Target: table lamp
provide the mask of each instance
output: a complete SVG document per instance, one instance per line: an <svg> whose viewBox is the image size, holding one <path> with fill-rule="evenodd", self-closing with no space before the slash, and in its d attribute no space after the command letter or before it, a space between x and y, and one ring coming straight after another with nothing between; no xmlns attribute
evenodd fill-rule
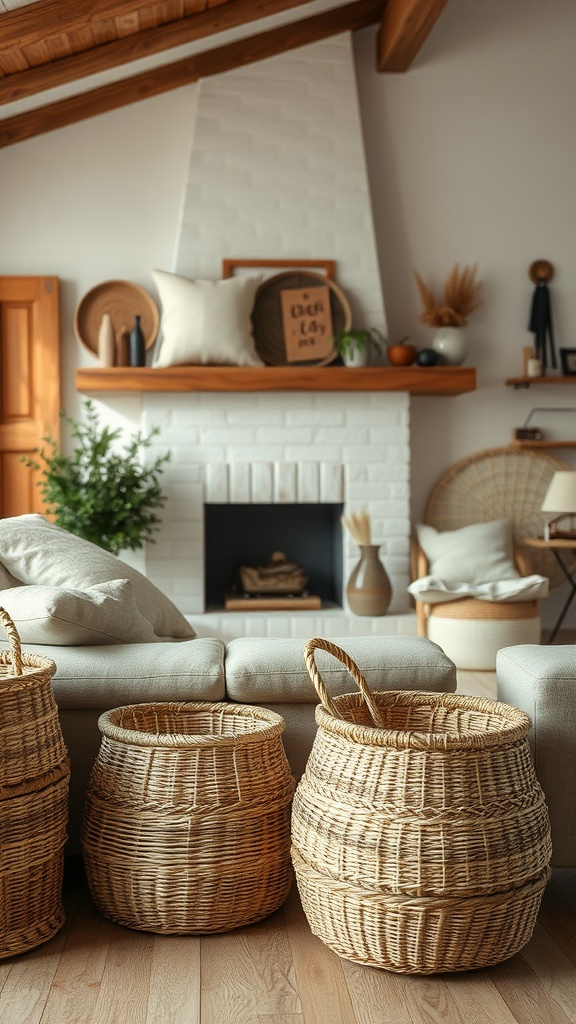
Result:
<svg viewBox="0 0 576 1024"><path fill-rule="evenodd" d="M545 525L544 534L546 540L557 538L576 539L576 471L557 471L552 477L541 508L542 512L554 512L559 514ZM560 525L566 520L565 526Z"/></svg>

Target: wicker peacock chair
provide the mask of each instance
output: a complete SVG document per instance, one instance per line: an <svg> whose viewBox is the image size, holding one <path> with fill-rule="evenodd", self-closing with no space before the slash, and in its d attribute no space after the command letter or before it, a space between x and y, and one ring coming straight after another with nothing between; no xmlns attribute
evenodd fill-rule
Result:
<svg viewBox="0 0 576 1024"><path fill-rule="evenodd" d="M523 575L534 572L549 577L551 588L558 586L564 579L552 555L545 551L528 551L522 548L523 537L541 535L543 523L541 506L553 472L572 468L561 460L540 451L510 446L483 450L460 461L444 474L433 489L426 504L423 521L440 531L453 530L475 523L506 519L511 520L518 568ZM416 601L419 633L440 644L460 668L493 669L497 649L519 643L538 643L540 639L540 617L538 601L495 603L471 598L431 605ZM428 568L424 554L415 543L413 550L413 578L425 575Z"/></svg>

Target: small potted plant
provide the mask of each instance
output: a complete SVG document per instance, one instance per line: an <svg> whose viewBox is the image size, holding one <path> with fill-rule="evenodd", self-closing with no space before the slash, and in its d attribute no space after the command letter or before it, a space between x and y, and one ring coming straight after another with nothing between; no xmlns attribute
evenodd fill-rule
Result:
<svg viewBox="0 0 576 1024"><path fill-rule="evenodd" d="M412 364L416 356L416 347L408 343L410 337L406 336L397 342L387 346L387 357L390 365L397 366L407 366Z"/></svg>
<svg viewBox="0 0 576 1024"><path fill-rule="evenodd" d="M355 367L365 366L369 363L371 352L381 353L383 348L387 343L387 339L381 330L374 327L357 329L344 329L335 336L334 342L336 351L346 366Z"/></svg>
<svg viewBox="0 0 576 1024"><path fill-rule="evenodd" d="M117 444L122 430L100 425L93 403L89 399L86 403L86 422L78 423L62 412L61 417L69 425L76 444L71 455L64 455L53 437L45 437L46 446L35 450L33 458L23 457L22 461L31 469L41 473L39 487L48 512L57 525L117 555L126 550L138 551L148 541L153 542L153 534L159 527L159 519L154 510L166 504L158 479L171 454L159 455L149 466L143 465L142 452L151 444L151 438L159 433L159 428L153 428L148 438L138 431L122 451Z"/></svg>

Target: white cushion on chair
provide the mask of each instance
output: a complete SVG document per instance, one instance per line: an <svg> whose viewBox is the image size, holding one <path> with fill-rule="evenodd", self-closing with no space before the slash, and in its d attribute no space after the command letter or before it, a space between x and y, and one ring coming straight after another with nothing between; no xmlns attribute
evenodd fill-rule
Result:
<svg viewBox="0 0 576 1024"><path fill-rule="evenodd" d="M409 591L417 600L434 603L473 597L488 601L534 600L548 595L548 578L537 574L522 577L514 564L512 527L509 520L503 519L491 522L473 524L455 530L441 531L425 524L416 526L417 539L429 563L429 574L410 584Z"/></svg>
<svg viewBox="0 0 576 1024"><path fill-rule="evenodd" d="M459 529L440 532L432 526L421 524L416 527L418 541L429 563L429 573L442 579L446 585L456 586L463 583L472 585L516 578L519 574L514 563L512 527L510 521L504 519L492 522L472 524Z"/></svg>

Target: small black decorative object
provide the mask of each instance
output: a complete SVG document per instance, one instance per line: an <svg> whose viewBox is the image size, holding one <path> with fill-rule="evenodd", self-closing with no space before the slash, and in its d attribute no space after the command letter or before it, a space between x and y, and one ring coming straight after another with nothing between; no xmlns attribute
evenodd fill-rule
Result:
<svg viewBox="0 0 576 1024"><path fill-rule="evenodd" d="M566 348L560 347L559 352L561 361L562 373L565 376L569 376L576 375L576 348Z"/></svg>
<svg viewBox="0 0 576 1024"><path fill-rule="evenodd" d="M538 259L531 264L529 270L529 277L536 286L533 295L528 329L534 334L534 348L535 358L541 361L541 374L545 375L549 357L549 363L553 369L557 367L557 360L555 348L550 297L548 282L553 279L554 271L553 265L548 260Z"/></svg>
<svg viewBox="0 0 576 1024"><path fill-rule="evenodd" d="M130 334L130 367L140 367L145 366L146 358L145 342L140 323L141 317L136 314L133 328Z"/></svg>
<svg viewBox="0 0 576 1024"><path fill-rule="evenodd" d="M440 354L431 348L425 348L420 350L416 356L415 361L416 365L420 366L429 367L437 365L440 359Z"/></svg>

